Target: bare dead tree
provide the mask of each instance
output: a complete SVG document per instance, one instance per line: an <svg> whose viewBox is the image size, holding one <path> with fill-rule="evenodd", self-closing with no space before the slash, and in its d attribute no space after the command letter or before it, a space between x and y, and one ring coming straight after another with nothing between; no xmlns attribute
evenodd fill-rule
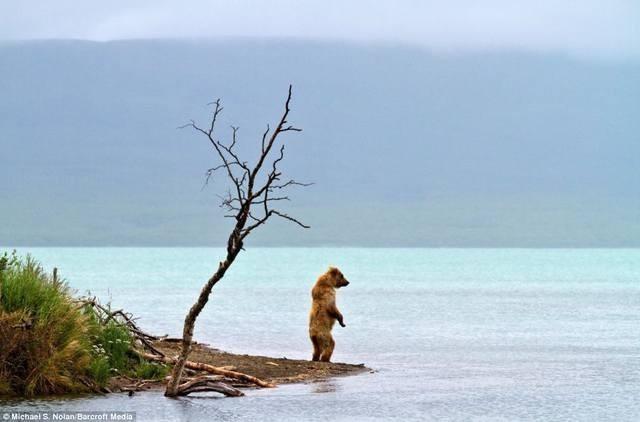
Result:
<svg viewBox="0 0 640 422"><path fill-rule="evenodd" d="M225 259L219 263L216 271L207 281L202 289L198 298L187 314L184 323L181 351L175 362L165 395L172 397L188 394L191 383L180 384L181 376L191 349L194 328L196 320L207 303L213 287L221 280L243 247L244 241L254 230L263 225L273 216L285 219L303 228L309 227L297 219L275 208L274 205L282 201L288 201L289 197L284 194L286 188L310 185L292 180L284 180L278 166L284 158L285 144L277 146L279 137L286 132L298 132L302 130L288 124L292 94L292 88L290 84L283 114L273 131L268 125L262 136L259 154L254 166L242 160L236 152L238 128L232 126L231 141L226 143L221 142L214 133L217 120L223 109L219 99L212 104L214 108L210 123L205 127L198 126L194 121L182 127L191 128L200 133L208 140L220 161L218 165L206 171L206 184L216 172L223 172L230 183L230 189L225 196L221 197L221 205L227 212L226 217L235 218L235 225L228 238ZM206 384L198 384L198 391L202 391Z"/></svg>

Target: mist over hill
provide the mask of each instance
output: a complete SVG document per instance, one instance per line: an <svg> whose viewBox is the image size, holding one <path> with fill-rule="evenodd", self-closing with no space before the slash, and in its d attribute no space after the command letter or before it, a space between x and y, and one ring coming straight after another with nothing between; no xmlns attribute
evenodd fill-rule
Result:
<svg viewBox="0 0 640 422"><path fill-rule="evenodd" d="M265 127L279 117L289 82L295 87L290 121L305 130L300 134L287 134L286 174L316 185L291 192L292 202L283 207L312 226L309 231L278 221L248 240L253 245L471 246L640 246L640 63L581 60L536 53L491 53L437 54L409 47L282 41L227 40L223 41L123 41L103 43L80 41L4 42L0 49L0 245L223 245L231 221L223 219L216 194L225 192L224 179L215 179L203 190L204 171L217 163L205 139L190 131L176 128L190 119L207 122L210 101L221 97L225 109L217 132L222 139L230 133L229 124L238 125L243 151L251 158Z"/></svg>

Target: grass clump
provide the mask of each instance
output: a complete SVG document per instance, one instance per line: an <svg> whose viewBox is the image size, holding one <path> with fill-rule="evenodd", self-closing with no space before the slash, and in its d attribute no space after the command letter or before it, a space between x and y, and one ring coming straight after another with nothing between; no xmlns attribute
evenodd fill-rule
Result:
<svg viewBox="0 0 640 422"><path fill-rule="evenodd" d="M0 261L0 386L5 394L15 394L27 396L85 391L90 387L91 383L86 370L91 361L91 345L87 336L88 330L87 317L74 303L71 299L67 285L47 275L39 264L30 257L20 260L15 253L10 255L4 254Z"/></svg>
<svg viewBox="0 0 640 422"><path fill-rule="evenodd" d="M113 375L142 375L144 379L161 378L167 372L162 366L141 361L133 351L133 340L127 328L115 320L101 321L92 307L83 305L72 296L67 284L47 274L36 260L28 256L22 260L14 253L0 255L0 395L30 396L94 391L106 385Z"/></svg>

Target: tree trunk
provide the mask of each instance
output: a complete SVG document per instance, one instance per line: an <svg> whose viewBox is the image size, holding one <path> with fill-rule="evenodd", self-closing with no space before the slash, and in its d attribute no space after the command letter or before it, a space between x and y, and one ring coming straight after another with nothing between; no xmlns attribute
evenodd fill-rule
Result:
<svg viewBox="0 0 640 422"><path fill-rule="evenodd" d="M230 240L230 244L227 250L227 256L225 261L219 263L218 269L209 279L201 291L197 301L190 309L185 319L184 325L181 351L175 362L170 379L165 392L165 396L172 397L177 397L180 393L179 389L182 373L191 350L192 339L196 320L204 307L207 303L213 287L224 275L227 270L234 261L242 246L241 242L235 242Z"/></svg>
<svg viewBox="0 0 640 422"><path fill-rule="evenodd" d="M236 145L238 128L232 126L232 141L228 144L224 144L214 137L213 133L217 118L222 110L219 99L214 102L215 106L210 124L204 129L192 122L182 127L190 127L205 135L221 160L221 164L207 170L207 180L217 170L224 169L234 189L234 193L229 192L227 197L223 197L221 206L231 213L224 217L233 217L236 221L234 229L228 238L226 260L220 263L217 270L209 279L201 291L197 301L190 309L185 319L180 354L176 359L171 378L165 392L166 396L175 397L181 393L180 379L191 348L195 321L207 303L213 287L224 275L233 262L243 246L243 240L255 229L263 225L274 215L297 224L304 228L309 228L294 217L270 207L276 201L288 200L288 196L281 196L274 193L290 186L310 186L293 180L283 181L277 164L284 158L284 144L280 145L279 152L269 156L279 136L288 131L300 132L300 129L287 124L292 93L292 88L290 84L283 113L277 126L272 132L268 126L262 137L260 153L255 166L251 167L246 162L241 160L234 149ZM266 165L268 157L272 158L270 167ZM247 220L251 218L251 224L247 226Z"/></svg>

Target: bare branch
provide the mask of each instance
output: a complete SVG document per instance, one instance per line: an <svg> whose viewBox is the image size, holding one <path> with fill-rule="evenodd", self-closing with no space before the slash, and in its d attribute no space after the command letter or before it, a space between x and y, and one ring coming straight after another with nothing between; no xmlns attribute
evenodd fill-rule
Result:
<svg viewBox="0 0 640 422"><path fill-rule="evenodd" d="M220 103L220 99L215 100L217 101L207 104L211 105L215 104L215 108L213 114L210 124L210 128L207 135L211 136L215 127L216 122L219 115L222 112L223 108Z"/></svg>
<svg viewBox="0 0 640 422"><path fill-rule="evenodd" d="M286 196L284 197L279 197L267 198L262 200L256 201L252 201L252 205L258 205L266 203L273 201L290 201L290 198Z"/></svg>
<svg viewBox="0 0 640 422"><path fill-rule="evenodd" d="M306 183L298 182L292 179L285 183L280 185L272 185L271 188L274 189L280 189L285 188L289 186L299 186L306 187L314 185L314 183Z"/></svg>
<svg viewBox="0 0 640 422"><path fill-rule="evenodd" d="M283 130L284 126L287 122L287 118L290 111L290 103L292 96L292 86L289 85L288 93L285 105L285 109L279 123L266 144L262 149L262 153L257 163L251 173L249 181L251 187L252 185L270 151L279 135ZM285 130L293 130L293 128L289 127ZM249 195L252 192L250 188Z"/></svg>
<svg viewBox="0 0 640 422"><path fill-rule="evenodd" d="M266 138L270 130L270 127L268 123L265 131L262 136L262 145L261 150L263 154L265 151L265 144Z"/></svg>
<svg viewBox="0 0 640 422"><path fill-rule="evenodd" d="M304 224L295 218L288 215L275 210L270 211L274 215L280 216L280 217L293 222L300 226L301 227L306 228L310 228L310 226Z"/></svg>

